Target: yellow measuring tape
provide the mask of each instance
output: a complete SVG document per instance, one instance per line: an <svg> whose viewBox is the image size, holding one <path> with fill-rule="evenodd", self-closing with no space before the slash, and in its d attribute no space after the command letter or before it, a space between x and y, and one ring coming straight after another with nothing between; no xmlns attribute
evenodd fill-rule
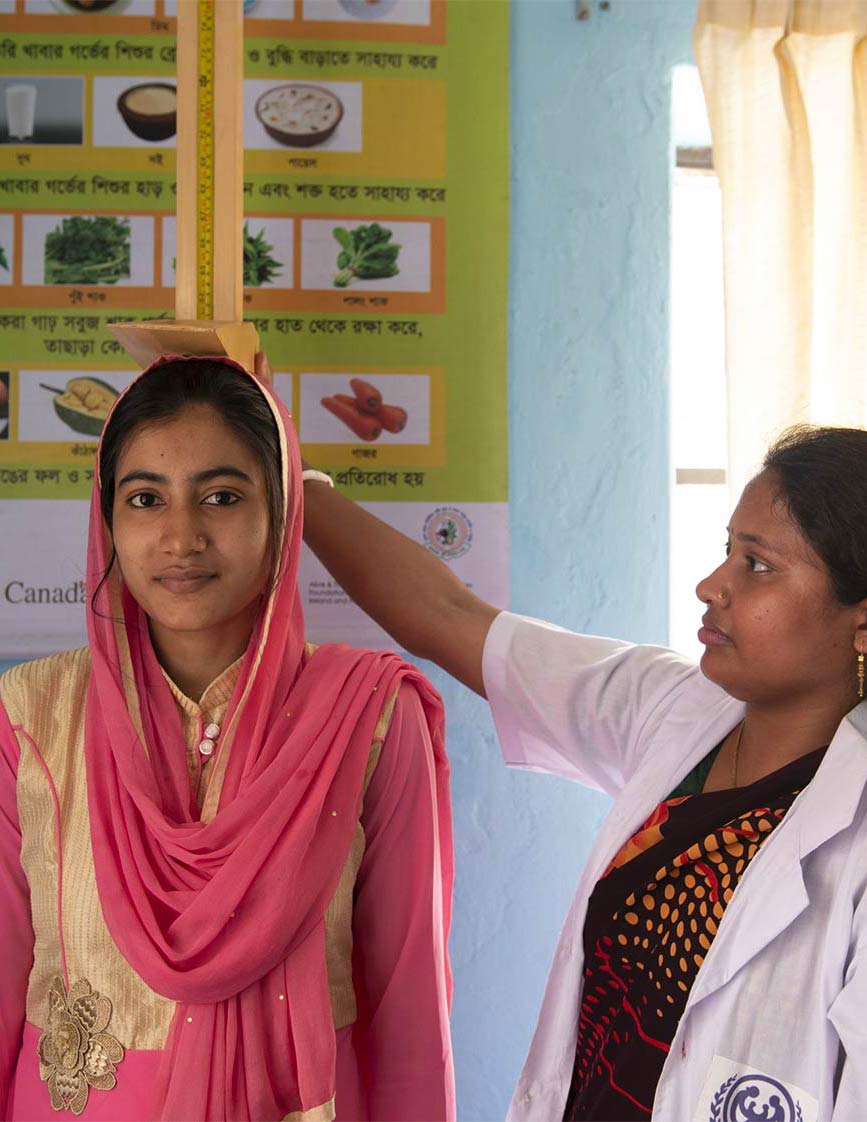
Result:
<svg viewBox="0 0 867 1122"><path fill-rule="evenodd" d="M214 131L215 13L216 0L198 0L197 69L197 126L198 130L197 161L197 319L212 320L214 305Z"/></svg>

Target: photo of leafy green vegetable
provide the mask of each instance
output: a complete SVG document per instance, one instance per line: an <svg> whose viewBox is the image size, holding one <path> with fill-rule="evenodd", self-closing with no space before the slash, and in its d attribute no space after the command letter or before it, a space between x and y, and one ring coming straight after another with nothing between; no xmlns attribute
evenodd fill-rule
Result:
<svg viewBox="0 0 867 1122"><path fill-rule="evenodd" d="M397 259L401 246L391 242L392 231L376 223L359 226L352 230L335 227L332 234L341 247L337 260L338 271L333 280L334 287L347 287L354 279L373 280L392 277L399 273Z"/></svg>
<svg viewBox="0 0 867 1122"><path fill-rule="evenodd" d="M274 248L265 238L264 226L255 236L250 233L249 222L245 222L243 232L243 283L245 287L256 287L268 284L281 275L283 270L283 263L271 255ZM171 270L176 271L176 257L171 257Z"/></svg>
<svg viewBox="0 0 867 1122"><path fill-rule="evenodd" d="M47 234L45 242L45 284L114 284L130 275L130 227L128 219L111 216L71 216L61 220L60 224Z"/></svg>
<svg viewBox="0 0 867 1122"><path fill-rule="evenodd" d="M7 259L4 247L0 244L0 267L7 271L9 270L8 259Z"/></svg>
<svg viewBox="0 0 867 1122"><path fill-rule="evenodd" d="M249 232L249 223L245 221L243 233L243 282L245 287L257 287L269 283L282 272L282 263L270 255L274 247L265 240L265 231L263 227L255 236Z"/></svg>

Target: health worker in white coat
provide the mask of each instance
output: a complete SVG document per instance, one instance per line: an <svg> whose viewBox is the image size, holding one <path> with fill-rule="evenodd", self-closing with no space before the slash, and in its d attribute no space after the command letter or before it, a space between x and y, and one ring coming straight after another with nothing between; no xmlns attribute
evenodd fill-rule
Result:
<svg viewBox="0 0 867 1122"><path fill-rule="evenodd" d="M723 563L696 588L705 610L699 637L706 647L699 666L668 650L574 633L493 608L477 599L434 556L337 494L316 472L305 486L307 541L352 597L409 651L432 660L489 700L507 764L567 777L609 793L616 801L596 841L560 938L537 1028L509 1113L515 1122L569 1119L728 1122L864 1122L867 1107L867 706L861 705L867 644L867 431L799 428L782 436L734 509Z"/></svg>

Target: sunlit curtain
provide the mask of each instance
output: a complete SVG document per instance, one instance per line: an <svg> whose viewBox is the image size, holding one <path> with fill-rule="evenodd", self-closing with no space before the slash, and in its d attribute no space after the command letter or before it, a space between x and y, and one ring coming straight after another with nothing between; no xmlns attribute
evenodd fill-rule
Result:
<svg viewBox="0 0 867 1122"><path fill-rule="evenodd" d="M729 422L730 485L735 492L755 470L769 441L786 426L797 421L867 425L867 43L867 2L863 0L700 0L694 46L709 112L715 164L722 192Z"/></svg>

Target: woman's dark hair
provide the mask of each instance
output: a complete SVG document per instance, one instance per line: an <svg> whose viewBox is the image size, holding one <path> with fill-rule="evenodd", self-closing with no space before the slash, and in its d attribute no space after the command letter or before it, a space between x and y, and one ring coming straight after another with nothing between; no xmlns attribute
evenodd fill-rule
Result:
<svg viewBox="0 0 867 1122"><path fill-rule="evenodd" d="M867 598L867 431L861 429L799 425L786 430L767 452L763 466L776 472L779 496L791 516L828 570L838 602L849 605Z"/></svg>
<svg viewBox="0 0 867 1122"><path fill-rule="evenodd" d="M225 364L198 359L192 361L181 358L164 363L136 382L119 401L103 432L100 456L100 503L103 517L111 530L117 463L129 438L141 426L173 419L189 406L205 405L213 409L259 461L264 478L268 511L270 568L272 578L276 576L283 522L283 495L279 433L268 402L251 380Z"/></svg>

